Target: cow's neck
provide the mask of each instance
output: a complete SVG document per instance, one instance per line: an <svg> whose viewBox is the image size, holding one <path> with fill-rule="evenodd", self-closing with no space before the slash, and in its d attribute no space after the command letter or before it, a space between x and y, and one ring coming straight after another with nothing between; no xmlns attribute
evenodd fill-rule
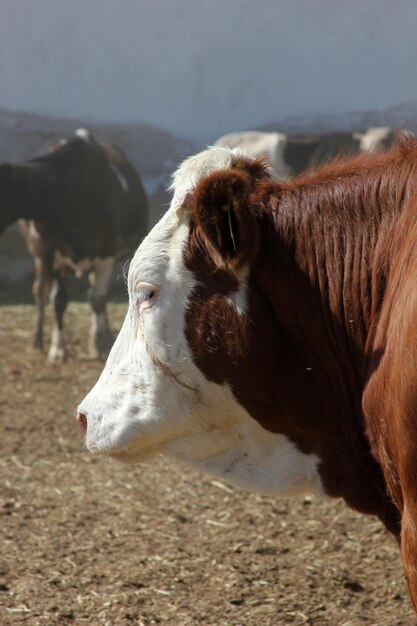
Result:
<svg viewBox="0 0 417 626"><path fill-rule="evenodd" d="M392 227L393 217L401 211L401 206L392 204L392 209L384 215L379 214L378 202L370 202L366 190L360 188L364 183L360 180L342 190L328 187L328 200L322 190L319 203L310 188L285 191L279 195L272 194L265 217L262 255L258 267L254 269L254 279L269 303L288 349L288 359L285 371L285 389L277 382L277 402L281 397L299 425L298 443L313 442L312 451L321 455L323 476L327 492L342 497L353 507L379 516L391 530L397 527L397 514L385 490L380 468L371 455L362 408L362 399L373 326L378 318L384 291L387 269L379 257ZM337 207L336 197L343 197L342 205ZM296 389L303 389L302 398Z"/></svg>

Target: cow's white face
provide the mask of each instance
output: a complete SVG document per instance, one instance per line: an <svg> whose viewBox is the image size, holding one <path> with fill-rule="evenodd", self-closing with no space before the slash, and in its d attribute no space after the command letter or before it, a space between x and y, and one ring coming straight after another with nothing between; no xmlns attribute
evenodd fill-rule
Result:
<svg viewBox="0 0 417 626"><path fill-rule="evenodd" d="M80 405L79 412L85 418L87 447L93 452L107 454L126 462L139 462L159 452L171 455L244 487L265 492L293 493L301 490L320 491L316 456L302 453L285 435L264 429L237 398L229 381L208 375L201 363L204 357L196 342L210 343L206 329L200 333L194 313L198 290L207 288L211 293L207 311L207 318L214 314L227 335L230 323L215 306L217 300L233 318L232 326L237 328L237 334L229 343L238 342L247 324L247 269L239 268L234 277L234 288L227 293L223 277L218 286L211 271L206 282L201 267L189 256L190 215L184 205L200 179L218 170L229 168L236 154L216 147L186 161L174 176L174 196L170 209L142 243L130 265L128 281L129 293L129 311L99 380ZM204 312L205 302L200 302L199 320ZM209 346L210 353L223 349ZM229 360L225 349L224 360Z"/></svg>

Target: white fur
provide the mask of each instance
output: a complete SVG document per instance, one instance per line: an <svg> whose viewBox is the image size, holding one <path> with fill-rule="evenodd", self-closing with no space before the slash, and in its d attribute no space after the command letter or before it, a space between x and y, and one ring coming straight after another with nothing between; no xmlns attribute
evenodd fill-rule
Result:
<svg viewBox="0 0 417 626"><path fill-rule="evenodd" d="M290 167L285 163L284 156L284 152L287 142L287 137L284 133L273 132L251 131L242 131L229 133L219 138L214 145L225 148L235 149L239 149L244 153L253 158L259 157L263 156L267 158L270 165L277 175L282 178L288 178L290 175Z"/></svg>
<svg viewBox="0 0 417 626"><path fill-rule="evenodd" d="M67 356L67 350L64 330L59 328L55 320L52 330L50 347L48 353L48 360L50 363L57 364L62 363L66 360Z"/></svg>
<svg viewBox="0 0 417 626"><path fill-rule="evenodd" d="M378 150L381 146L383 141L387 138L392 131L389 127L370 127L366 132L362 133L358 132L354 133L354 137L359 140L360 144L360 151L365 151L374 152Z"/></svg>
<svg viewBox="0 0 417 626"><path fill-rule="evenodd" d="M89 143L91 142L91 133L86 129L84 128L80 128L76 130L74 134L81 139L86 142Z"/></svg>
<svg viewBox="0 0 417 626"><path fill-rule="evenodd" d="M194 189L200 179L220 169L226 169L230 167L234 155L240 154L239 150L232 150L221 147L211 146L207 150L187 158L173 175L173 182L170 189L175 193L171 204L171 209L181 209L182 205L187 194Z"/></svg>
<svg viewBox="0 0 417 626"><path fill-rule="evenodd" d="M188 217L181 207L187 193L192 190L202 176L230 165L233 152L220 148L213 148L186 160L174 176L174 198L169 210L141 244L130 266L128 281L130 303L125 321L98 382L80 405L79 411L87 416L87 447L94 452L109 454L125 462L139 462L157 453L170 455L239 486L263 492L289 495L303 491L321 492L321 485L317 469L319 460L316 456L304 454L283 435L270 433L262 428L237 401L229 387L209 382L194 363L185 335L185 314L196 279L183 262L183 251L188 237ZM153 307L139 309L135 296L139 284L145 282L160 289ZM244 281L240 292L233 303L244 316L246 308L245 285Z"/></svg>

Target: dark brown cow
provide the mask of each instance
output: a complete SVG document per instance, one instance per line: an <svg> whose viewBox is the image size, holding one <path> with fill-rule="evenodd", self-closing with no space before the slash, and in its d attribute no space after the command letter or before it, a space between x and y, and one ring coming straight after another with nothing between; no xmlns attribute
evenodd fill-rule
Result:
<svg viewBox="0 0 417 626"><path fill-rule="evenodd" d="M35 279L33 291L37 306L34 346L43 348L43 331L44 309L50 293L54 306L55 319L49 356L51 362L60 362L66 358L67 353L63 330L63 317L67 303L67 294L64 277L67 271L74 271L78 277L88 273L90 281L89 298L92 310L92 322L89 348L91 356L98 357L107 352L113 340L107 319L105 301L109 282L115 261L120 260L133 252L146 232L147 216L147 202L144 190L137 173L121 151L110 144L99 144L86 130L79 130L72 137L45 145L41 155L23 162L0 165L0 232L10 223L21 217L23 232L29 249L35 260Z"/></svg>
<svg viewBox="0 0 417 626"><path fill-rule="evenodd" d="M174 176L174 196L170 210L139 247L129 270L130 310L100 379L81 404L77 416L89 450L129 462L138 462L161 451L248 489L286 495L307 491L343 498L353 509L377 516L400 542L412 604L417 608L417 142L411 136L403 135L392 150L378 154L363 154L337 162L288 182L272 181L262 160L250 160L216 147L187 160Z"/></svg>

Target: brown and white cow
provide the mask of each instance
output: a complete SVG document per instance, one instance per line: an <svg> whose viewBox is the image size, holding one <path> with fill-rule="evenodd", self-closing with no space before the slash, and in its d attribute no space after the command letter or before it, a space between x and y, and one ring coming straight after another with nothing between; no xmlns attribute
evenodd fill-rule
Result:
<svg viewBox="0 0 417 626"><path fill-rule="evenodd" d="M88 131L79 128L72 136L46 145L39 156L13 164L7 163L0 164L0 234L7 225L20 218L25 239L35 262L35 279L33 291L37 307L34 340L35 347L43 348L44 309L50 293L54 309L54 324L48 357L51 362L62 362L67 356L63 319L68 299L64 275L70 270L78 276L88 275L90 280L89 299L91 306L91 326L89 348L90 356L97 357L108 353L113 340L106 313L106 296L115 261L120 260L133 253L146 233L147 219L147 199L139 176L122 151L109 143L98 143Z"/></svg>
<svg viewBox="0 0 417 626"><path fill-rule="evenodd" d="M174 176L172 206L140 246L129 268L129 311L100 379L79 406L77 418L90 451L127 462L140 462L157 453L170 455L243 488L280 495L308 492L343 498L353 509L377 516L400 542L412 604L417 603L417 141L404 133L390 152L375 154L362 153L286 182L273 181L263 161L244 158L229 150L214 147L185 161Z"/></svg>

